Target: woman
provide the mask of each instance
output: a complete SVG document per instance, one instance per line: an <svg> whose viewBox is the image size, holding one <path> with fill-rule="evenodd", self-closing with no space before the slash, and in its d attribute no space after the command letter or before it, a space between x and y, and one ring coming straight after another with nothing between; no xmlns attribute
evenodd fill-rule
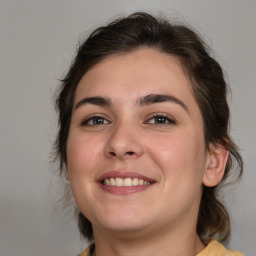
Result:
<svg viewBox="0 0 256 256"><path fill-rule="evenodd" d="M59 114L59 133L55 144L60 162L60 173L65 175L69 183L78 208L78 223L81 234L86 238L94 239L94 243L80 255L104 256L109 255L192 255L243 255L239 252L226 250L215 238L224 242L230 234L229 215L224 206L218 199L218 191L230 174L235 161L239 169L236 178L240 178L242 171L242 160L234 143L229 136L229 110L226 99L226 86L220 66L209 54L206 46L195 32L184 26L172 24L165 20L155 18L145 13L136 13L125 18L117 20L94 31L80 47L71 68L63 81L56 101Z"/></svg>

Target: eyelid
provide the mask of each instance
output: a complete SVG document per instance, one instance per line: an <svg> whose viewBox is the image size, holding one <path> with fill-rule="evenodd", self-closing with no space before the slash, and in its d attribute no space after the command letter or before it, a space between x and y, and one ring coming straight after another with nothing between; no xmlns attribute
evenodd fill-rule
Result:
<svg viewBox="0 0 256 256"><path fill-rule="evenodd" d="M150 124L149 121L150 120L153 118L161 117L164 118L168 119L170 123L160 124L157 125L168 125L175 124L177 123L176 119L168 114L164 113L160 113L156 112L158 113L153 113L148 116L147 117L146 121L143 122L146 123ZM151 124L154 125L156 124Z"/></svg>
<svg viewBox="0 0 256 256"><path fill-rule="evenodd" d="M90 120L100 118L104 119L108 121L108 123L112 123L109 121L109 117L108 119L104 114L98 113L94 114L91 114L82 120L81 125L82 126L86 126ZM95 126L93 125L87 125L90 126Z"/></svg>

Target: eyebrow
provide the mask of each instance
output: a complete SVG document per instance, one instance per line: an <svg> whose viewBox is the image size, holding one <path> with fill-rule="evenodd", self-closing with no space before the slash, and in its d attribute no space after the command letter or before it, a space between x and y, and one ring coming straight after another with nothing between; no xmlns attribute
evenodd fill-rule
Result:
<svg viewBox="0 0 256 256"><path fill-rule="evenodd" d="M94 97L88 97L84 98L77 103L75 107L75 110L80 107L87 104L91 104L99 106L110 106L111 104L111 100L107 98L98 96Z"/></svg>
<svg viewBox="0 0 256 256"><path fill-rule="evenodd" d="M171 95L159 94L150 94L139 98L136 103L140 106L145 106L154 104L158 103L169 102L174 103L180 105L187 113L188 111L188 107L182 101L175 97ZM109 98L98 96L94 96L96 97L86 97L79 101L75 106L75 110L80 107L84 105L89 104L100 106L111 106L112 104L111 100Z"/></svg>
<svg viewBox="0 0 256 256"><path fill-rule="evenodd" d="M140 106L150 105L153 104L165 102L171 102L180 105L187 113L188 111L188 107L182 101L175 97L171 95L159 94L149 94L139 99L138 102Z"/></svg>

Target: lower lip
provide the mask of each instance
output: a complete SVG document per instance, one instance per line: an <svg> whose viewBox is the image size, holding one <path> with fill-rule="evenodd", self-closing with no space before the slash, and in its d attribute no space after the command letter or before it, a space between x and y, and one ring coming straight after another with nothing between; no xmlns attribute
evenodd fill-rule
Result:
<svg viewBox="0 0 256 256"><path fill-rule="evenodd" d="M100 187L104 190L110 193L119 195L123 195L141 192L151 187L153 184L148 185L136 186L126 186L128 187L122 186L117 186L105 185L101 183L99 183Z"/></svg>

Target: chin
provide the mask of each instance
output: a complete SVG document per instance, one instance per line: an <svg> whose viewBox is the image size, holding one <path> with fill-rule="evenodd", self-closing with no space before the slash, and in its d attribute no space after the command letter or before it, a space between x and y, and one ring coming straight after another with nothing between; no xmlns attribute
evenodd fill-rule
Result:
<svg viewBox="0 0 256 256"><path fill-rule="evenodd" d="M113 232L129 232L127 233L137 232L144 229L145 228L150 225L150 220L148 220L141 214L134 214L136 213L131 214L127 214L127 211L126 214L118 214L120 215L115 214L109 215L105 215L104 217L100 217L100 222L98 222L100 226L107 230L111 230Z"/></svg>
<svg viewBox="0 0 256 256"><path fill-rule="evenodd" d="M119 237L122 236L126 238L129 238L127 237L131 236L131 238L135 236L135 234L139 234L145 230L148 225L147 225L144 223L123 223L116 223L113 225L109 225L105 227L105 230L107 230L111 232L111 233L115 233L118 234Z"/></svg>

